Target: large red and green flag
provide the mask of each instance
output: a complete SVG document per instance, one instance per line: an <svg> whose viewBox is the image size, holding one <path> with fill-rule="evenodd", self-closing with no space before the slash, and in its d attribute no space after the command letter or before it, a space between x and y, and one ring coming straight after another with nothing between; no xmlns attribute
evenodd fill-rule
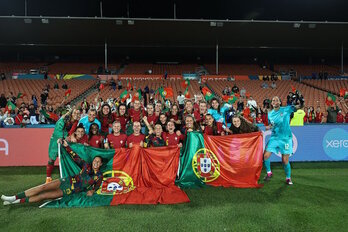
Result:
<svg viewBox="0 0 348 232"><path fill-rule="evenodd" d="M239 135L221 136L207 136L197 132L191 132L187 134L187 139L180 156L180 166L179 177L176 183L182 188L190 188L208 186L216 186L245 188L262 187L258 183L261 173L263 161L263 138L261 132L257 132Z"/></svg>
<svg viewBox="0 0 348 232"><path fill-rule="evenodd" d="M331 106L335 104L336 100L336 96L330 93L327 93L326 101L326 105L329 106Z"/></svg>
<svg viewBox="0 0 348 232"><path fill-rule="evenodd" d="M183 89L185 89L190 86L190 80L183 80L183 82L181 82L181 85Z"/></svg>
<svg viewBox="0 0 348 232"><path fill-rule="evenodd" d="M104 206L124 204L173 204L189 202L189 198L180 188L175 185L175 180L178 169L180 152L180 148L176 147L143 148L136 146L130 149L99 149L79 144L71 144L71 148L84 160L91 163L95 156L101 156L105 162L101 170L104 176L102 184L96 193L90 197L86 196L85 192L70 195L46 204L45 207L83 207ZM73 176L79 173L80 169L73 161L64 149L60 149L60 167L61 177Z"/></svg>
<svg viewBox="0 0 348 232"><path fill-rule="evenodd" d="M203 87L202 90L202 92L206 101L208 101L212 100L215 96L211 91L209 88L205 87Z"/></svg>
<svg viewBox="0 0 348 232"><path fill-rule="evenodd" d="M125 101L129 98L129 94L127 90L125 90L121 93L120 98L122 103L125 102L127 102Z"/></svg>
<svg viewBox="0 0 348 232"><path fill-rule="evenodd" d="M159 87L159 92L163 99L173 98L173 89L171 87L167 87L165 88L161 87L160 89Z"/></svg>
<svg viewBox="0 0 348 232"><path fill-rule="evenodd" d="M9 100L8 101L5 108L5 112L12 111L10 110L15 110L16 109L16 105Z"/></svg>

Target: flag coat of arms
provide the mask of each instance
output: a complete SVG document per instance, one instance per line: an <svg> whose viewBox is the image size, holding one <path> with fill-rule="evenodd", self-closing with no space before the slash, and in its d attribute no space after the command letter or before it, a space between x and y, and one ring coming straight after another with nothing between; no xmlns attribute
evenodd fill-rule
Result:
<svg viewBox="0 0 348 232"><path fill-rule="evenodd" d="M257 132L239 135L219 136L209 136L196 132L191 132L187 134L187 139L180 156L180 165L179 178L175 182L182 188L191 188L207 186L216 186L245 188L262 187L258 182L261 173L263 161L263 138L261 132Z"/></svg>
<svg viewBox="0 0 348 232"><path fill-rule="evenodd" d="M178 169L180 152L180 148L176 146L153 148L142 148L136 145L130 149L100 149L78 144L71 144L71 148L84 160L91 163L95 156L100 156L105 160L101 170L103 173L103 181L100 187L94 195L90 197L86 196L85 192L76 193L48 203L44 207L82 207L105 206L124 204L173 204L189 202L189 199L184 191L175 185L175 180ZM64 149L60 149L60 169L61 177L74 176L80 172L80 168L73 161Z"/></svg>

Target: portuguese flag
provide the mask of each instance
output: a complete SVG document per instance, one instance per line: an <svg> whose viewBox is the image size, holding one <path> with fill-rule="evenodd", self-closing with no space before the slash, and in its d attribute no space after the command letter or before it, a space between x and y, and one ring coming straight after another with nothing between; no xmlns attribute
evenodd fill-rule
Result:
<svg viewBox="0 0 348 232"><path fill-rule="evenodd" d="M210 101L211 100L215 97L214 95L209 88L205 87L203 87L202 90L202 92L204 96L206 101Z"/></svg>
<svg viewBox="0 0 348 232"><path fill-rule="evenodd" d="M9 100L8 101L5 108L5 113L9 111L14 110L16 109L16 105L14 104Z"/></svg>
<svg viewBox="0 0 348 232"><path fill-rule="evenodd" d="M165 99L172 98L173 96L173 89L171 87L167 87L165 88L161 87L160 89L159 87L159 92L163 99Z"/></svg>
<svg viewBox="0 0 348 232"><path fill-rule="evenodd" d="M335 104L336 100L336 96L330 93L327 93L326 101L326 105L329 106L331 106Z"/></svg>
<svg viewBox="0 0 348 232"><path fill-rule="evenodd" d="M85 192L70 195L48 203L42 206L54 208L63 207L81 207L106 206L124 204L173 204L189 202L189 198L180 188L175 185L175 179L177 174L180 154L180 148L176 146L152 148L143 148L136 146L130 149L99 149L79 144L70 144L71 148L84 160L91 163L95 156L101 156L105 162L101 170L104 174L104 178L100 188L93 196L88 197ZM60 167L61 177L73 176L79 173L80 169L73 161L64 149L60 149Z"/></svg>
<svg viewBox="0 0 348 232"><path fill-rule="evenodd" d="M342 98L347 99L348 97L348 89L340 88L340 97L344 97Z"/></svg>
<svg viewBox="0 0 348 232"><path fill-rule="evenodd" d="M185 81L181 82L181 86L184 90L185 89L189 86L190 86L190 80L183 80Z"/></svg>
<svg viewBox="0 0 348 232"><path fill-rule="evenodd" d="M66 99L70 96L71 92L71 89L69 89L65 91L65 99Z"/></svg>
<svg viewBox="0 0 348 232"><path fill-rule="evenodd" d="M189 94L188 86L185 90L184 95L186 99L190 99L191 97L190 92Z"/></svg>
<svg viewBox="0 0 348 232"><path fill-rule="evenodd" d="M126 86L127 90L131 90L132 88L131 84L127 79L127 85Z"/></svg>
<svg viewBox="0 0 348 232"><path fill-rule="evenodd" d="M121 94L120 96L121 102L125 102L129 97L129 94L127 90L124 90Z"/></svg>
<svg viewBox="0 0 348 232"><path fill-rule="evenodd" d="M262 187L258 182L262 170L263 158L263 138L261 132L257 132L239 135L221 136L207 136L197 132L188 132L186 143L183 148L180 158L180 164L179 179L175 182L182 188L189 188L202 187L208 185L217 187L218 186L228 187L249 188Z"/></svg>
<svg viewBox="0 0 348 232"><path fill-rule="evenodd" d="M133 101L137 100L141 101L142 99L142 93L141 89L138 89L134 94L132 98L132 102L135 102Z"/></svg>
<svg viewBox="0 0 348 232"><path fill-rule="evenodd" d="M59 116L56 114L52 112L47 112L47 111L43 109L40 111L44 116L45 117L49 119L53 119L51 120L57 121L59 120Z"/></svg>
<svg viewBox="0 0 348 232"><path fill-rule="evenodd" d="M223 101L229 104L234 104L238 99L235 95L227 96L229 95L223 95L222 97Z"/></svg>
<svg viewBox="0 0 348 232"><path fill-rule="evenodd" d="M17 96L17 99L22 98L25 96L28 96L24 93L19 92Z"/></svg>

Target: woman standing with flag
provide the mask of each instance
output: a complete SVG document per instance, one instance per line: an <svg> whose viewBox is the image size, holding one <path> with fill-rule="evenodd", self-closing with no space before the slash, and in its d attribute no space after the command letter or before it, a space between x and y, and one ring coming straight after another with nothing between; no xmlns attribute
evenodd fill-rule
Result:
<svg viewBox="0 0 348 232"><path fill-rule="evenodd" d="M49 148L48 152L49 154L49 158L48 163L46 167L46 183L48 183L52 181L52 180L51 176L54 168L54 163L58 155L58 152L57 139L64 137L64 139L67 135L71 135L74 132L77 127L78 122L80 118L80 111L76 109L74 109L70 112L68 112L60 118L57 122L55 126L55 128L50 140Z"/></svg>

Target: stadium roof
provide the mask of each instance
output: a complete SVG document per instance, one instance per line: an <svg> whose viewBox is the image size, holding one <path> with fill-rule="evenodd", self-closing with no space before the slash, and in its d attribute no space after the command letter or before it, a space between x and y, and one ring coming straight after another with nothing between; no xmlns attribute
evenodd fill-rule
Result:
<svg viewBox="0 0 348 232"><path fill-rule="evenodd" d="M44 17L0 16L0 30L3 32L0 37L0 46L3 51L7 51L29 47L44 51L48 49L60 51L65 47L72 47L81 51L86 48L100 47L104 46L104 41L107 41L109 48L129 49L144 48L173 48L206 49L214 48L218 42L220 49L239 48L263 49L267 48L286 49L340 49L342 44L348 45L348 22L289 21L234 20L227 20L153 19L74 17Z"/></svg>

